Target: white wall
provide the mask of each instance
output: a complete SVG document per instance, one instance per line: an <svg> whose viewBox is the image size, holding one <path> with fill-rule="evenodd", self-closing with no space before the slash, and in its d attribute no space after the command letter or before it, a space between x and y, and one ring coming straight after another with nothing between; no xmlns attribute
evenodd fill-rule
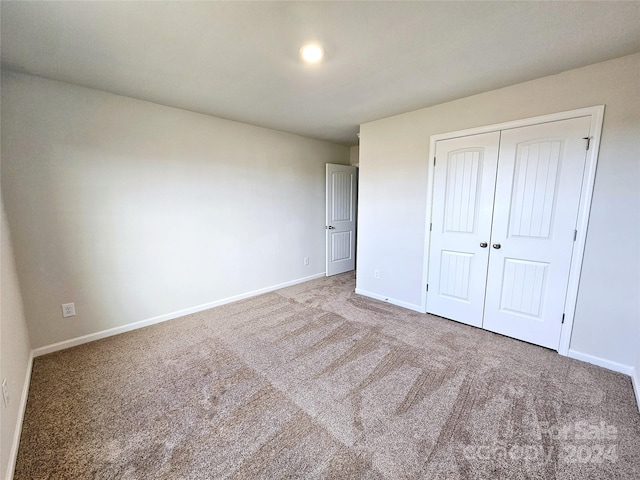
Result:
<svg viewBox="0 0 640 480"><path fill-rule="evenodd" d="M2 183L30 333L34 348L147 319L324 272L325 162L349 164L348 147L216 118L27 75L5 72L2 87ZM61 318L61 303L76 302L77 317ZM303 266L303 257L310 257L310 266Z"/></svg>
<svg viewBox="0 0 640 480"><path fill-rule="evenodd" d="M632 381L635 393L636 398L637 406L640 412L640 347L638 347L637 350L636 360L634 366L632 378ZM637 345L640 345L640 324L639 326L637 338Z"/></svg>
<svg viewBox="0 0 640 480"><path fill-rule="evenodd" d="M355 145L357 146L354 146L350 147L350 165L355 166L359 165L359 146Z"/></svg>
<svg viewBox="0 0 640 480"><path fill-rule="evenodd" d="M431 135L601 104L606 105L601 147L571 346L572 350L629 366L634 365L637 357L640 308L640 160L640 53L416 111L365 124L360 127L360 187L357 288L419 308L424 283L422 279L425 237L427 170ZM374 279L373 269L380 269L380 279Z"/></svg>
<svg viewBox="0 0 640 480"><path fill-rule="evenodd" d="M0 294L0 379L7 379L10 396L10 401L6 408L0 399L0 477L10 479L12 475L17 445L17 440L22 422L23 393L27 392L31 363L31 346L23 310L23 304L18 282L8 225L3 204L2 204L0 250L1 287Z"/></svg>

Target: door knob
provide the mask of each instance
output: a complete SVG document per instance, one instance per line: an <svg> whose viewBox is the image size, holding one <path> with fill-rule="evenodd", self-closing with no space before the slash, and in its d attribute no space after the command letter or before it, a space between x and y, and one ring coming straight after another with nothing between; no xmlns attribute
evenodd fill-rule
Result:
<svg viewBox="0 0 640 480"><path fill-rule="evenodd" d="M486 248L488 246L487 242L481 242L480 245L481 248Z"/></svg>
<svg viewBox="0 0 640 480"><path fill-rule="evenodd" d="M335 229L335 227L333 226L327 226L326 229Z"/></svg>
<svg viewBox="0 0 640 480"><path fill-rule="evenodd" d="M499 249L501 248L501 244L497 243L496 243L491 246L495 249Z"/></svg>

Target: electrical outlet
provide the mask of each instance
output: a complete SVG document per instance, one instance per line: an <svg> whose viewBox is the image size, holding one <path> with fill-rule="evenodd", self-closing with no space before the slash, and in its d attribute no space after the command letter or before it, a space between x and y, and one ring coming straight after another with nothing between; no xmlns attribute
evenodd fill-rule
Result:
<svg viewBox="0 0 640 480"><path fill-rule="evenodd" d="M74 316L76 315L74 303L69 303L65 304L62 304L62 311L63 317L69 317Z"/></svg>
<svg viewBox="0 0 640 480"><path fill-rule="evenodd" d="M309 257L304 257L303 262L305 266L308 266L309 264Z"/></svg>
<svg viewBox="0 0 640 480"><path fill-rule="evenodd" d="M379 279L380 277L380 271L377 269L375 269L374 272L374 278Z"/></svg>
<svg viewBox="0 0 640 480"><path fill-rule="evenodd" d="M5 407L9 407L10 397L9 389L8 387L7 380L6 378L2 380L2 394Z"/></svg>

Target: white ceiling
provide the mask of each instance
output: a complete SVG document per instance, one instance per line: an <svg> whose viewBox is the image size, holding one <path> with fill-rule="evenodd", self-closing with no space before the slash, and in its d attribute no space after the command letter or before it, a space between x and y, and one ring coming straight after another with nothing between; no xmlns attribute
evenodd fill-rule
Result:
<svg viewBox="0 0 640 480"><path fill-rule="evenodd" d="M193 111L349 145L357 144L358 124L640 51L640 2L144 2L1 2L1 46L3 67ZM324 64L307 66L298 60L298 48L310 39L321 42L328 53Z"/></svg>

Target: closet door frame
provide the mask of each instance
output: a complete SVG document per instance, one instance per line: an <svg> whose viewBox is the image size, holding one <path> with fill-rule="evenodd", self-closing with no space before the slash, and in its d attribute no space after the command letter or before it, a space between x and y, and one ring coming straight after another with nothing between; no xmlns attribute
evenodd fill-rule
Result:
<svg viewBox="0 0 640 480"><path fill-rule="evenodd" d="M545 115L514 121L434 135L430 137L427 192L425 246L422 280L423 284L421 303L422 312L426 313L428 275L433 203L434 181L434 166L436 147L436 141L515 128L581 117L590 117L589 139L585 141L585 149L588 141L589 145L586 157L586 162L582 185L577 224L577 232L569 275L568 286L564 310L564 322L562 326L558 352L563 356L568 356L579 286L579 281L584 253L588 223L595 179L605 106L595 106Z"/></svg>

